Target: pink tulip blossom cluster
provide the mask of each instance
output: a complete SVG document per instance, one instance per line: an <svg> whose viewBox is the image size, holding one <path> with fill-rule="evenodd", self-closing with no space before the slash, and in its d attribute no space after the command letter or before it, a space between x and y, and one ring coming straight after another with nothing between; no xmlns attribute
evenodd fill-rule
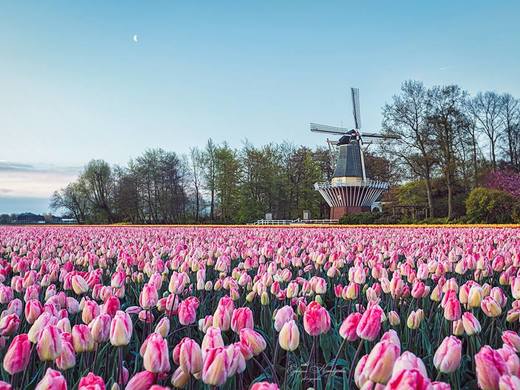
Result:
<svg viewBox="0 0 520 390"><path fill-rule="evenodd" d="M478 388L485 390L520 389L520 230L511 228L393 228L105 227L0 227L0 389L160 390L174 388L264 390L287 389L443 389Z"/></svg>

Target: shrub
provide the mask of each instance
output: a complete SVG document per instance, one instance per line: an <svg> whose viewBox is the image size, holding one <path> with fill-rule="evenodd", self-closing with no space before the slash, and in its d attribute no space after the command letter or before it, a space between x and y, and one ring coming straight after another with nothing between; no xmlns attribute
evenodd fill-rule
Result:
<svg viewBox="0 0 520 390"><path fill-rule="evenodd" d="M466 201L466 211L470 222L477 223L508 223L513 222L513 209L514 211L516 201L511 195L503 191L492 189L477 187L471 191Z"/></svg>
<svg viewBox="0 0 520 390"><path fill-rule="evenodd" d="M372 224L376 223L379 218L381 217L381 213L363 212L362 213L352 214L347 214L342 217L339 221L340 224L359 225Z"/></svg>

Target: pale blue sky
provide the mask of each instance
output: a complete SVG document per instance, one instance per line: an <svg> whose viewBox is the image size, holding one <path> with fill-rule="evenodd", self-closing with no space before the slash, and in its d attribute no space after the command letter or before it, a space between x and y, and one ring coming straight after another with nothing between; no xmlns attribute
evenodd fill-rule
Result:
<svg viewBox="0 0 520 390"><path fill-rule="evenodd" d="M34 199L25 204L36 212L42 206L28 206L36 198L43 206L53 187L68 182L77 168L92 158L102 158L112 163L124 163L147 148L159 147L184 153L192 146L204 143L209 137L238 146L246 139L257 145L285 140L312 146L322 143L323 138L308 131L309 121L350 126L352 121L348 87L357 86L361 91L361 112L364 130L377 131L381 121L381 106L397 92L402 81L412 78L431 84L457 83L471 92L490 89L520 95L520 23L520 3L516 1L188 1L2 1L0 10L0 212L24 210L24 197ZM36 172L16 175L12 164L30 164ZM11 167L4 171L1 164Z"/></svg>

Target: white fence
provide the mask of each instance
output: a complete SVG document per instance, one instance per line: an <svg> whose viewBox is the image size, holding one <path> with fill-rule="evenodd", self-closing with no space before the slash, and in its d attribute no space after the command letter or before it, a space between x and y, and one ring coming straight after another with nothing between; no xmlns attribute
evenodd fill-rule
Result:
<svg viewBox="0 0 520 390"><path fill-rule="evenodd" d="M305 224L338 224L340 220L336 219L312 219L304 220L299 218L294 220L268 220L264 219L258 220L252 224L257 225L284 225Z"/></svg>

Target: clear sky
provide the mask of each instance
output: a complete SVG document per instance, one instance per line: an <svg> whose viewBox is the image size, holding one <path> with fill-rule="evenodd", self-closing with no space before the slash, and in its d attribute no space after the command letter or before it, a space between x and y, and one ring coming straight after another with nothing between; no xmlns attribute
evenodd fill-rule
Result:
<svg viewBox="0 0 520 390"><path fill-rule="evenodd" d="M488 89L520 95L520 1L189 1L159 0L123 1L2 1L0 5L0 212L45 211L52 190L70 181L84 163L94 157L122 165L148 148L159 147L185 154L191 146L202 145L209 137L238 147L246 139L257 145L285 140L312 146L323 142L323 137L309 132L308 122L350 126L353 122L348 87L359 86L363 129L377 132L381 121L381 107L397 92L402 81L412 78L424 81L427 85L457 83L472 93Z"/></svg>

